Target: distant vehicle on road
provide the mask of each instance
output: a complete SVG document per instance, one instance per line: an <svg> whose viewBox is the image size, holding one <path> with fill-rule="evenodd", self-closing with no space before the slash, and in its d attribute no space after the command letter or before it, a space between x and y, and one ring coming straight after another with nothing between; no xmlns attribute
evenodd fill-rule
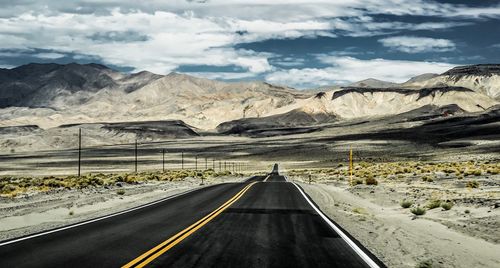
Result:
<svg viewBox="0 0 500 268"><path fill-rule="evenodd" d="M279 170L278 165L276 162L273 167L273 169L270 174L274 174L278 175L279 174Z"/></svg>

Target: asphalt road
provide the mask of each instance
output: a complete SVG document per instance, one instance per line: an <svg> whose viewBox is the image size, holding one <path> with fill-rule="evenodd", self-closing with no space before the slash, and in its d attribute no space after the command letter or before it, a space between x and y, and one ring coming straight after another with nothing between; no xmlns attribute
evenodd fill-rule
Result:
<svg viewBox="0 0 500 268"><path fill-rule="evenodd" d="M210 186L132 211L89 223L8 243L0 243L0 267L185 267L369 267L384 266L342 230L336 230L325 216L321 216L295 184L286 181L285 177L274 172L266 176L253 177L242 183L229 183Z"/></svg>

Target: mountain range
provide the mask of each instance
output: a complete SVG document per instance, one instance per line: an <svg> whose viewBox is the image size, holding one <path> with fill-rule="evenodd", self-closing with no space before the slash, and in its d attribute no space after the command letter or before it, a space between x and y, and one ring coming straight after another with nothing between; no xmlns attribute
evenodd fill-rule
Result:
<svg viewBox="0 0 500 268"><path fill-rule="evenodd" d="M8 127L28 125L47 129L69 124L106 123L109 129L115 129L108 124L141 121L155 122L179 120L194 129L236 134L255 128L296 127L363 118L383 117L403 114L426 107L441 107L456 106L452 113L475 113L485 111L500 103L500 65L489 64L456 67L442 74L425 73L400 84L371 79L367 79L344 87L333 86L314 91L310 90L305 91L258 81L230 83L205 79L177 73L158 75L146 71L130 74L120 72L99 64L33 64L10 69L0 69L0 127Z"/></svg>

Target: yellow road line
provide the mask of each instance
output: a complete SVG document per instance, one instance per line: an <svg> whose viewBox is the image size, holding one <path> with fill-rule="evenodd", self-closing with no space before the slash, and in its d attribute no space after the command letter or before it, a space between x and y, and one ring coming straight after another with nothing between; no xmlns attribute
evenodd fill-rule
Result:
<svg viewBox="0 0 500 268"><path fill-rule="evenodd" d="M160 244L121 267L124 268L128 268L133 266L139 263L136 267L143 267L167 251L174 246L209 222L221 213L240 198L248 189L258 182L254 182L246 186L235 195L218 208L196 222ZM151 255L148 259L144 259L150 255Z"/></svg>

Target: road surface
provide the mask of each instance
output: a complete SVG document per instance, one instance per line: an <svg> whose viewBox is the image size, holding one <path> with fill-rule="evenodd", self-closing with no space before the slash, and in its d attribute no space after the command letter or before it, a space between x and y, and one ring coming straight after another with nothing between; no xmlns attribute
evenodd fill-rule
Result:
<svg viewBox="0 0 500 268"><path fill-rule="evenodd" d="M49 232L0 243L0 267L212 267L383 267L382 263L320 212L297 185L287 181L285 177L274 171L268 175L253 177L242 183L229 183L214 185L160 201L138 209Z"/></svg>

